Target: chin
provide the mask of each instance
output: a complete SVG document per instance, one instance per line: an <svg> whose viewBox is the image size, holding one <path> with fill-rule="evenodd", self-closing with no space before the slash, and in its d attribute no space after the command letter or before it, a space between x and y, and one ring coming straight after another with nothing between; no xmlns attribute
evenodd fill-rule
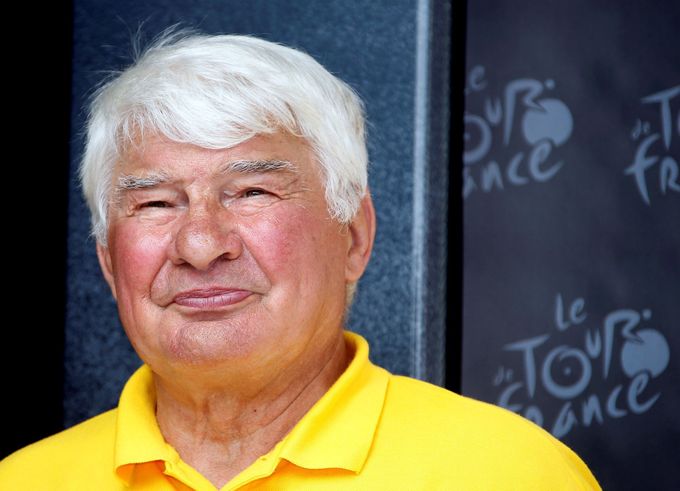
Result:
<svg viewBox="0 0 680 491"><path fill-rule="evenodd" d="M269 346L272 342L264 330L222 321L223 322L209 322L193 323L183 326L173 333L172 339L168 339L164 350L165 356L172 364L176 364L195 367L215 367L233 363L244 363L249 360L257 360L265 347Z"/></svg>

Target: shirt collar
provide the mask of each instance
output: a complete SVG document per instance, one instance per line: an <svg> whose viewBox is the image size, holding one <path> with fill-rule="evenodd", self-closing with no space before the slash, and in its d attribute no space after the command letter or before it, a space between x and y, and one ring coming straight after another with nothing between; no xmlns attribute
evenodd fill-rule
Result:
<svg viewBox="0 0 680 491"><path fill-rule="evenodd" d="M359 472L363 467L373 442L374 436L383 407L389 378L388 372L372 364L368 358L369 349L366 340L357 334L345 332L345 339L350 350L354 351L354 356L349 366L322 398L315 404L284 439L280 448L280 456L300 467L311 469L339 468Z"/></svg>
<svg viewBox="0 0 680 491"><path fill-rule="evenodd" d="M129 483L135 464L154 461L166 461L176 458L176 453L164 440L155 416L155 391L151 369L147 365L143 365L132 376L125 385L120 398L117 415L117 425L114 460L117 474L125 481Z"/></svg>
<svg viewBox="0 0 680 491"><path fill-rule="evenodd" d="M331 387L296 425L293 429L270 453L303 468L314 469L338 468L358 472L362 469L370 450L383 406L389 378L388 372L372 364L368 358L369 349L366 340L357 334L345 332L345 340L349 349L355 353L348 367ZM175 450L164 441L155 417L155 392L150 368L144 365L132 375L122 392L118 408L117 430L115 448L115 460L116 472L124 481L129 483L135 464L156 461L174 461L180 458Z"/></svg>

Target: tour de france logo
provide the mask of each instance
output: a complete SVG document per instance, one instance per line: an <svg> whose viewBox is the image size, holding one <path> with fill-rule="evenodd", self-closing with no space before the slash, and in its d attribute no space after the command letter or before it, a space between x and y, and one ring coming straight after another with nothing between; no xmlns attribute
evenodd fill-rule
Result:
<svg viewBox="0 0 680 491"><path fill-rule="evenodd" d="M673 192L680 193L680 173L678 161L680 138L680 85L642 97L641 101L645 106L645 115L652 115L651 122L643 117L638 118L631 133L631 139L637 143L637 148L632 163L625 169L624 173L634 178L637 189L641 198L646 205L651 205L650 189L656 189L662 196Z"/></svg>
<svg viewBox="0 0 680 491"><path fill-rule="evenodd" d="M518 413L550 431L556 438L562 438L577 426L589 427L595 422L603 425L607 420L646 413L654 406L662 395L656 380L661 377L668 366L671 354L666 338L654 323L652 311L646 308L639 310L627 308L610 311L600 322L588 315L585 298L578 298L565 302L561 294L557 294L554 306L554 328L540 335L515 341L505 345L504 365L498 367L492 383L499 389L496 404Z"/></svg>
<svg viewBox="0 0 680 491"><path fill-rule="evenodd" d="M465 200L474 193L489 193L534 183L544 183L552 179L564 166L564 162L553 155L554 150L567 142L572 134L573 120L571 111L563 101L553 95L557 85L553 79L542 81L530 78L520 78L509 81L499 93L490 93L483 66L477 65L469 72L466 85L466 109L464 117L463 194Z"/></svg>

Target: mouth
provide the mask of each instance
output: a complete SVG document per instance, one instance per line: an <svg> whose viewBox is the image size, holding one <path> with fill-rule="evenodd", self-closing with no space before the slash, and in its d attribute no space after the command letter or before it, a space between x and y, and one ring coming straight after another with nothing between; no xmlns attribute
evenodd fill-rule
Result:
<svg viewBox="0 0 680 491"><path fill-rule="evenodd" d="M250 296L253 292L248 290L217 288L208 288L206 289L199 289L182 292L176 295L172 301L177 305L191 309L204 310L212 310L226 307L237 304Z"/></svg>

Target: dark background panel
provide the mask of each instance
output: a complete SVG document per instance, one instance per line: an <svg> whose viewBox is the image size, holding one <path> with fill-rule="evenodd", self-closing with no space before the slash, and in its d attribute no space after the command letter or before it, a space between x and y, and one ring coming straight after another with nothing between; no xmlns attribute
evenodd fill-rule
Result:
<svg viewBox="0 0 680 491"><path fill-rule="evenodd" d="M680 479L675 461L679 450L680 424L677 418L680 338L680 181L675 173L680 159L680 49L677 42L680 3L627 1L608 6L585 1L549 2L470 0L468 10L467 81L466 101L468 161L463 170L471 180L464 203L463 389L466 394L507 406L538 421L577 451L588 462L605 489L671 489ZM663 132L661 104L643 102L645 97L677 88L679 93L668 101L671 127L669 145L663 143ZM646 139L651 138L646 156L653 162L643 175L648 201L633 174L627 173ZM541 173L551 169L556 171L551 177Z"/></svg>
<svg viewBox="0 0 680 491"><path fill-rule="evenodd" d="M452 3L451 22L451 54L449 71L450 85L449 143L448 148L449 155L448 192L447 226L446 235L447 252L446 263L446 334L445 345L446 363L445 388L458 393L462 393L463 308L463 257L464 235L463 231L464 201L461 194L462 178L459 169L465 146L463 115L465 110L466 59L467 19L467 2L461 1Z"/></svg>
<svg viewBox="0 0 680 491"><path fill-rule="evenodd" d="M25 11L17 4L5 10L6 22L18 23L30 18L30 23L18 34L14 31L6 42L4 53L3 140L3 218L2 222L3 316L0 359L3 393L0 409L0 459L14 450L62 428L63 340L65 300L65 274L69 123L71 64L71 2L45 5L39 15Z"/></svg>

